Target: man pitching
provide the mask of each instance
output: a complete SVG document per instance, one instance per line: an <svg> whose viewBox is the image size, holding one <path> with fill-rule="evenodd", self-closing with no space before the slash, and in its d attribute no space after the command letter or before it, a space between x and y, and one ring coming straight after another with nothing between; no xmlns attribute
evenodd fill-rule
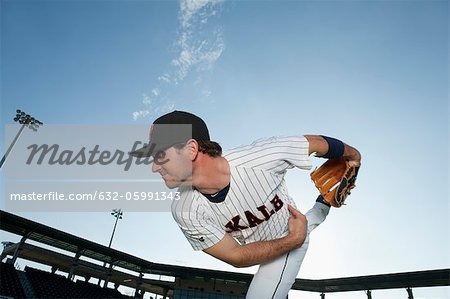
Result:
<svg viewBox="0 0 450 299"><path fill-rule="evenodd" d="M276 298L285 299L297 275L308 247L310 232L325 220L331 205L340 207L353 187L361 158L360 153L354 148L336 139L324 136L312 135L285 137L274 137L257 141L249 145L231 150L223 154L219 144L211 140L206 124L202 119L190 113L175 111L159 117L153 124L150 135L150 141L147 146L129 154L136 157L153 157L152 172L158 172L169 188L178 188L181 198L172 204L172 214L191 246L236 267L260 266L247 291L246 298L253 299ZM321 194L312 208L304 215L295 209L295 201L289 196L284 178L287 170L295 167L306 170L311 169L310 155L314 155L328 159L327 169L318 169L319 178L313 178ZM177 129L169 125L189 125L189 134Z"/></svg>

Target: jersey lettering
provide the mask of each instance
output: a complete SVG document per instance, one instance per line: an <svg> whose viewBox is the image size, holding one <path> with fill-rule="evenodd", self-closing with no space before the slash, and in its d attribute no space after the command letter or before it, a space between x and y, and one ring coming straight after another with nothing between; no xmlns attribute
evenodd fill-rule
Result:
<svg viewBox="0 0 450 299"><path fill-rule="evenodd" d="M254 227L263 222L265 220L262 220L257 217L250 211L245 211L246 219L247 217L247 222L249 223L249 227Z"/></svg>
<svg viewBox="0 0 450 299"><path fill-rule="evenodd" d="M270 201L274 207L269 214L268 208L264 205L257 207L257 210L264 216L264 220L259 218L249 210L245 211L246 220L249 226L244 226L239 224L240 221L242 216L238 215L234 216L231 221L230 221L224 226L227 228L226 232L228 233L241 230L246 229L250 227L254 227L264 222L264 221L268 221L273 214L281 209L284 205L283 201L277 195Z"/></svg>
<svg viewBox="0 0 450 299"><path fill-rule="evenodd" d="M239 215L233 217L231 221L230 221L224 226L229 229L227 231L227 232L238 231L242 229L244 229L248 228L247 226L243 226L239 225L239 222L241 219Z"/></svg>
<svg viewBox="0 0 450 299"><path fill-rule="evenodd" d="M264 205L258 207L257 208L265 218L264 220L269 220L270 216L271 216L268 211L266 206Z"/></svg>
<svg viewBox="0 0 450 299"><path fill-rule="evenodd" d="M276 212L282 208L284 204L282 200L277 196L279 195L276 195L270 202L273 204L275 211Z"/></svg>

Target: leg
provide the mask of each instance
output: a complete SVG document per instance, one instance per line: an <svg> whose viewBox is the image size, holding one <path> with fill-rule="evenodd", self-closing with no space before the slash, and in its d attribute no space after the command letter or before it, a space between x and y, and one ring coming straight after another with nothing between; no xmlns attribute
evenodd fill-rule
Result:
<svg viewBox="0 0 450 299"><path fill-rule="evenodd" d="M287 295L293 284L298 273L303 260L306 254L309 243L309 233L316 228L319 224L323 222L328 214L330 208L321 203L316 203L305 215L308 221L307 236L302 246L268 263L261 264L257 272L254 276L247 293L246 299L286 299Z"/></svg>
<svg viewBox="0 0 450 299"><path fill-rule="evenodd" d="M309 241L309 237L308 235L302 246L268 263L261 264L257 272L254 276L247 293L246 299L286 299L289 291L293 283L294 283L307 249Z"/></svg>
<svg viewBox="0 0 450 299"><path fill-rule="evenodd" d="M312 231L325 220L329 212L330 208L324 204L320 203L321 202L316 202L312 208L304 215L307 219L308 223L308 227L307 230L309 234Z"/></svg>

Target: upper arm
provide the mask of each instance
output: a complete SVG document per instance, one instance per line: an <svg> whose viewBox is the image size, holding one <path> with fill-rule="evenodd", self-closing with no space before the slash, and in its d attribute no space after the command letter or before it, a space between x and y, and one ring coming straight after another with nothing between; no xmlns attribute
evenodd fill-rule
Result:
<svg viewBox="0 0 450 299"><path fill-rule="evenodd" d="M312 166L308 152L308 141L304 136L296 135L298 136L274 137L265 139L261 139L252 143L251 145L237 148L229 152L226 156L228 161L236 164L243 168L255 168L276 173L283 173L288 169L295 167L302 169L309 170Z"/></svg>
<svg viewBox="0 0 450 299"><path fill-rule="evenodd" d="M202 250L206 253L212 256L238 268L241 263L240 259L239 250L241 246L231 235L226 234L219 242L209 248Z"/></svg>

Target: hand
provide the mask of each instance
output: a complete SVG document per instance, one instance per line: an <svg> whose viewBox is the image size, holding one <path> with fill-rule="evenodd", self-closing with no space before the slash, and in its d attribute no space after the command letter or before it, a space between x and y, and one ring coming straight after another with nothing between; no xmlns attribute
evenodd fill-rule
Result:
<svg viewBox="0 0 450 299"><path fill-rule="evenodd" d="M306 237L307 225L307 220L305 216L291 205L288 205L288 209L291 215L288 221L289 228L289 232L288 236L294 244L295 248L300 248L303 243Z"/></svg>
<svg viewBox="0 0 450 299"><path fill-rule="evenodd" d="M348 161L350 166L352 166L359 167L361 164L361 156L360 152L356 149L350 146L346 145L344 154L344 158Z"/></svg>

